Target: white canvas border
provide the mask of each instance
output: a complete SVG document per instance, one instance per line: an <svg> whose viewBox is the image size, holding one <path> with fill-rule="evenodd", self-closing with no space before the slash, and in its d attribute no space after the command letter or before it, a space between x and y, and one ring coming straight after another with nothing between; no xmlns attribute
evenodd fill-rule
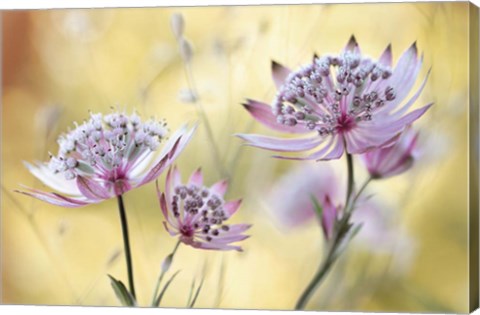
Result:
<svg viewBox="0 0 480 315"><path fill-rule="evenodd" d="M204 6L227 5L267 5L329 3L373 3L384 2L397 3L403 1L393 0L385 0L381 1L369 0L351 0L347 1L337 0L310 1L300 0L183 0L72 0L67 2L58 0L45 0L41 1L29 0L16 0L14 1L4 1L0 2L0 10L23 9L79 8L134 7L154 7L177 6ZM100 307L58 306L35 306L13 305L0 305L0 311L1 315L20 314L61 315L67 313L70 315L82 315L89 311L90 314L115 315L157 315L161 313L163 315L182 315L186 314L195 315L260 315L264 314L269 315L299 315L298 311L238 310L196 309L168 309L146 308ZM313 314L326 315L335 315L378 314L376 315L388 314L395 315L400 313L376 313L342 312L316 312ZM417 0L415 1L405 1L406 2L440 2L443 0ZM471 0L470 2L480 8L480 0ZM480 310L477 310L471 314L480 315Z"/></svg>

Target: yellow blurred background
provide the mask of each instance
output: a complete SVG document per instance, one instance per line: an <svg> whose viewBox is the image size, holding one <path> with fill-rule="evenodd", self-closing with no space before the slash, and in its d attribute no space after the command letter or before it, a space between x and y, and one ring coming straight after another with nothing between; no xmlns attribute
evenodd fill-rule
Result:
<svg viewBox="0 0 480 315"><path fill-rule="evenodd" d="M187 86L182 60L170 26L170 16L177 11L184 16L187 36L194 48L192 70L201 100L212 126L222 165L214 161L206 132L202 125L178 162L185 176L201 165L210 184L226 175L233 181L227 198L244 198L244 204L233 221L252 223L251 238L243 242L244 253L202 251L180 246L172 268L181 272L166 294L163 306L185 307L193 278L198 282L205 275L205 283L196 306L205 308L292 309L299 295L315 272L322 254L321 232L314 222L298 229L288 229L278 223L267 201L271 187L283 175L298 166L298 162L274 160L269 152L240 146L241 141L231 135L241 132L275 133L254 122L241 105L246 97L270 102L275 92L270 73L270 61L274 59L293 68L310 61L312 54L339 53L352 33L357 37L363 53L376 58L390 42L393 46L394 60L415 41L425 58L421 79L432 66L432 74L417 106L433 101L436 105L415 124L421 131L421 157L413 169L404 175L374 183L368 191L385 204L392 228L404 236L380 254L374 239L369 243L354 241L309 304L309 309L326 310L437 312L468 312L468 258L467 199L468 44L469 3L430 3L321 5L122 9L3 11L2 91L2 173L1 225L2 304L118 305L106 273L127 282L119 218L114 200L78 209L62 209L12 192L22 185L46 189L23 166L23 161L47 160L49 151L57 153L56 136L89 116L87 110L109 112L111 107L137 111L144 117L166 118L172 131L184 122L198 119L195 105L184 99ZM126 193L125 198L130 227L137 292L140 305L148 305L163 258L172 250L175 242L164 230L153 183ZM344 160L330 163L340 172L344 171ZM356 162L358 179L365 175Z"/></svg>

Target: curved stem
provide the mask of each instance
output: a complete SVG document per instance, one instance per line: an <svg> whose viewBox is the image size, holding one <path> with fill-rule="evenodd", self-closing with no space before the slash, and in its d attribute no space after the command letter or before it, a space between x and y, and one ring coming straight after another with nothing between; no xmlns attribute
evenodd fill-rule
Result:
<svg viewBox="0 0 480 315"><path fill-rule="evenodd" d="M131 253L129 239L128 226L126 214L122 195L118 195L117 198L119 211L121 222L123 238L125 254L127 269L129 286L130 292L135 299L136 299L134 284L133 270Z"/></svg>
<svg viewBox="0 0 480 315"><path fill-rule="evenodd" d="M295 305L295 310L303 310L318 284L322 281L327 274L333 264L335 260L333 256L336 246L332 246L327 256L317 271L317 272L297 302L296 307Z"/></svg>
<svg viewBox="0 0 480 315"><path fill-rule="evenodd" d="M368 177L368 178L362 185L359 190L356 194L351 203L351 207L350 207L347 209L346 210L347 213L351 213L352 212L354 208L353 207L357 201L360 196L368 185L372 180L373 179L372 177Z"/></svg>
<svg viewBox="0 0 480 315"><path fill-rule="evenodd" d="M211 125L207 115L203 106L199 98L198 90L197 90L195 82L190 63L184 60L184 68L186 77L190 90L194 95L197 113L204 122L205 127L209 141L213 151L213 158L215 159L215 163L219 168L220 175L225 178L229 177L228 172L225 168L221 158L220 151L216 143Z"/></svg>
<svg viewBox="0 0 480 315"><path fill-rule="evenodd" d="M323 280L338 257L337 250L342 242L349 229L349 220L351 212L350 209L351 198L354 188L354 172L352 155L347 153L346 155L348 176L347 174L347 194L342 218L337 223L332 238L329 240L330 246L329 250L325 258L321 264L314 277L309 284L300 297L295 307L295 310L300 310L304 309L314 291ZM358 199L358 194L353 200L352 204ZM365 187L362 187L362 192L363 190Z"/></svg>

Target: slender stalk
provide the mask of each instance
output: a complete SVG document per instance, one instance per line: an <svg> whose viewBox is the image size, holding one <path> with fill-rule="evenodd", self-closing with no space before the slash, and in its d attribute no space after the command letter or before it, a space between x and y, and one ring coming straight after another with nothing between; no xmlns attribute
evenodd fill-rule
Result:
<svg viewBox="0 0 480 315"><path fill-rule="evenodd" d="M160 285L163 279L165 274L168 270L170 268L163 268L163 265L162 268L161 273L157 281L153 296L152 301L152 306L154 306L157 299L158 292L160 288ZM172 252L166 258L166 259L170 259L170 264L169 262L170 265L173 261L174 256L181 242L179 241L178 240Z"/></svg>
<svg viewBox="0 0 480 315"><path fill-rule="evenodd" d="M347 153L346 155L348 176L347 174L347 192L343 217L338 222L335 229L333 237L329 241L329 249L325 258L320 265L320 266L315 275L300 297L295 307L295 310L300 310L304 309L314 291L325 278L331 268L338 257L336 254L338 249L349 229L349 220L351 213L350 208L352 208L359 195L358 193L353 200L352 205L350 207L352 193L354 189L354 172L352 155ZM360 194L362 192L369 181L367 181L359 192Z"/></svg>
<svg viewBox="0 0 480 315"><path fill-rule="evenodd" d="M351 213L353 211L355 203L363 192L364 190L372 180L373 179L372 177L368 177L368 178L362 185L356 194L351 203L351 207L347 208L346 211L347 213Z"/></svg>
<svg viewBox="0 0 480 315"><path fill-rule="evenodd" d="M133 268L132 261L130 246L127 219L122 194L117 197L119 211L121 222L122 230L124 245L125 254L127 269L129 286L130 292L135 299L136 299L134 284Z"/></svg>
<svg viewBox="0 0 480 315"><path fill-rule="evenodd" d="M195 102L198 114L204 122L205 127L209 141L213 151L213 157L215 160L215 164L219 167L220 175L226 178L228 177L228 172L225 168L221 158L220 152L215 140L210 122L203 106L199 99L199 95L196 86L190 63L184 60L184 66L185 74L190 90L193 94L195 98Z"/></svg>
<svg viewBox="0 0 480 315"><path fill-rule="evenodd" d="M333 256L334 250L336 246L332 246L324 260L317 271L314 277L309 284L300 297L295 307L295 310L303 310L315 289L324 278L327 274L335 260Z"/></svg>
<svg viewBox="0 0 480 315"><path fill-rule="evenodd" d="M345 205L346 209L349 205L349 203L354 186L354 179L353 162L352 155L348 153L346 153L347 167L348 172L347 185L347 193L346 198Z"/></svg>

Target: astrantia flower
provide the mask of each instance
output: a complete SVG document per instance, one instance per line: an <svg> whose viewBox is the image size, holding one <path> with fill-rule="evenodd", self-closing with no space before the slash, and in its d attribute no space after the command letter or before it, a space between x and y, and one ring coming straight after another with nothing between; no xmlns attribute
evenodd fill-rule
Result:
<svg viewBox="0 0 480 315"><path fill-rule="evenodd" d="M66 207L78 207L90 204L121 195L126 192L156 179L178 156L189 141L195 129L184 127L179 130L166 141L168 131L165 122L152 120L142 122L136 114L128 116L122 113L114 113L104 116L100 114L92 114L89 120L79 125L73 130L58 139L59 151L56 156L52 156L48 163L26 164L31 173L46 185L59 192L45 192L33 189L22 193L53 204ZM161 143L167 141L160 150Z"/></svg>
<svg viewBox="0 0 480 315"><path fill-rule="evenodd" d="M314 150L311 154L299 157L282 157L292 159L328 160L340 158L344 151L351 154L363 153L371 149L387 145L393 141L403 129L423 115L432 104L409 112L411 107L419 97L429 75L410 99L404 101L415 83L421 67L423 58L418 58L415 42L402 56L393 70L390 44L377 61L362 55L353 35L344 50L337 56L314 56L313 61L297 70L292 71L274 61L272 65L273 78L278 91L272 106L257 101L249 100L244 106L256 120L277 131L311 135L307 137L285 139L256 135L239 135L249 145L270 150L284 152L298 152Z"/></svg>
<svg viewBox="0 0 480 315"><path fill-rule="evenodd" d="M252 226L248 224L227 224L228 219L238 210L242 200L226 202L223 197L228 185L226 181L221 181L210 187L204 186L202 173L200 169L192 174L187 184L182 184L180 172L176 168L168 170L164 194L157 188L161 209L165 218L164 225L168 232L173 236L179 235L180 241L195 248L217 250L233 250L242 251L241 247L230 244L249 238L243 233Z"/></svg>
<svg viewBox="0 0 480 315"><path fill-rule="evenodd" d="M342 195L339 188L341 185L331 167L324 164L319 165L304 164L287 173L274 184L268 199L268 205L271 210L273 215L279 220L281 224L290 227L295 227L303 225L318 218L314 207L313 198L317 201L322 208L321 226L326 239L329 239L332 235L335 222L339 215L341 209L341 205L338 201Z"/></svg>
<svg viewBox="0 0 480 315"><path fill-rule="evenodd" d="M301 163L281 177L273 186L267 200L271 215L284 227L291 228L301 228L310 223L319 223L311 197L315 197L322 208L321 228L326 239L331 239L335 219L340 218L345 195L345 186L328 164L319 164ZM351 220L355 224L362 224L362 227L355 240L360 247L381 254L394 251L396 245L407 246L406 242L410 240L408 233L393 220L394 209L390 209L383 203L379 202L376 198L360 197L356 204ZM405 248L407 256L409 251Z"/></svg>
<svg viewBox="0 0 480 315"><path fill-rule="evenodd" d="M418 133L411 128L407 128L396 142L390 146L374 150L367 152L361 156L363 161L366 166L368 171L373 178L377 179L391 177L402 173L411 168L417 156L416 144L417 144Z"/></svg>
<svg viewBox="0 0 480 315"><path fill-rule="evenodd" d="M341 184L332 168L326 164L318 164L314 165L307 163L299 166L288 172L283 176L270 188L270 192L267 199L268 206L272 211L272 215L283 225L287 227L295 227L300 226L316 218L316 216L312 202L312 197L316 198L320 203L327 199L334 200L340 200L343 196L339 188Z"/></svg>

